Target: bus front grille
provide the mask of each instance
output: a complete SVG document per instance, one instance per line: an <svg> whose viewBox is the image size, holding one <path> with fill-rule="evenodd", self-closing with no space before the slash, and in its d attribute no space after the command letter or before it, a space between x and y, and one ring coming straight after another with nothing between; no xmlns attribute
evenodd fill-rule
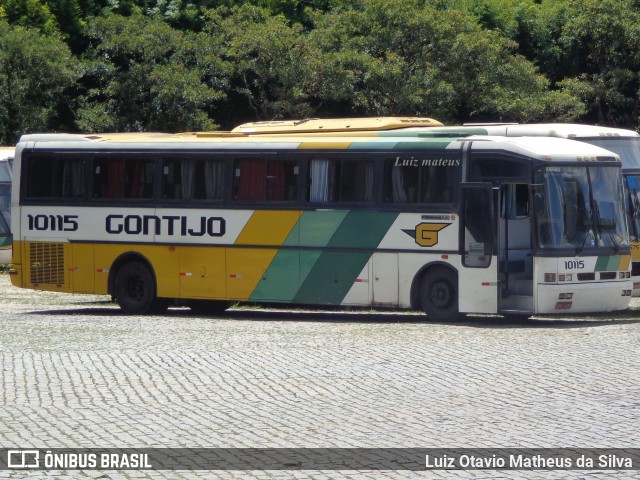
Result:
<svg viewBox="0 0 640 480"><path fill-rule="evenodd" d="M64 246L60 243L30 243L30 278L32 284L49 284L60 285L64 284Z"/></svg>

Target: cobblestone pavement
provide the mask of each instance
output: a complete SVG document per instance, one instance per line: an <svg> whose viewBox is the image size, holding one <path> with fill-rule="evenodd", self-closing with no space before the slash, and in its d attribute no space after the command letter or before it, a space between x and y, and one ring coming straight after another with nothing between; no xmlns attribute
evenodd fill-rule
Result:
<svg viewBox="0 0 640 480"><path fill-rule="evenodd" d="M154 317L126 317L105 297L54 294L13 288L6 276L0 276L1 311L0 316L0 448L156 447L409 447L432 448L549 447L640 448L640 304L636 300L628 312L585 318L543 318L510 322L498 317L470 317L458 324L435 323L416 313L301 311L288 312L247 308L230 310L224 316L205 318L196 316L186 309L171 309L166 315ZM582 471L401 471L73 471L37 472L41 478L351 478L627 478L640 472ZM0 471L0 478L25 478L25 471Z"/></svg>

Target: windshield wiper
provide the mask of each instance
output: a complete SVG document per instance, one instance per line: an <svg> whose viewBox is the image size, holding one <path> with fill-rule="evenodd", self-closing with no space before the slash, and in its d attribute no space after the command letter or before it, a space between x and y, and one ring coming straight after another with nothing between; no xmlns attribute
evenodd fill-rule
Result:
<svg viewBox="0 0 640 480"><path fill-rule="evenodd" d="M593 207L592 211L597 228L601 236L604 229L607 232L613 244L614 249L617 254L620 248L619 245L611 231L608 227L603 229L601 216L598 205L596 201L593 202Z"/></svg>
<svg viewBox="0 0 640 480"><path fill-rule="evenodd" d="M591 227L592 229L592 225L590 226L588 221L585 221L584 228L585 226L585 232L581 245L577 248L575 252L575 256L578 256L583 250L586 244L587 238L592 230L588 227Z"/></svg>

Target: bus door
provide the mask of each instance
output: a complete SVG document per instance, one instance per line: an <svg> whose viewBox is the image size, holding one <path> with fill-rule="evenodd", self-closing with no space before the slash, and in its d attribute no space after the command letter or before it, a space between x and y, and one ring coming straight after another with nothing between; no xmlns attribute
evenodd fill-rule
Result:
<svg viewBox="0 0 640 480"><path fill-rule="evenodd" d="M533 313L533 265L531 211L530 205L529 186L523 183L508 183L500 185L498 204L498 259L500 284L499 295L499 312L504 313Z"/></svg>
<svg viewBox="0 0 640 480"><path fill-rule="evenodd" d="M496 313L498 305L498 270L495 256L496 230L494 193L491 183L481 182L473 183L462 183L462 226L461 233L462 267L459 277L459 312Z"/></svg>

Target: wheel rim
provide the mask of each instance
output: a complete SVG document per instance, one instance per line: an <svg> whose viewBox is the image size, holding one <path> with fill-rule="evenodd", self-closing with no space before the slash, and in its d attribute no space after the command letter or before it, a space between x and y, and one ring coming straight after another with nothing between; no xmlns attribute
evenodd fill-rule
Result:
<svg viewBox="0 0 640 480"><path fill-rule="evenodd" d="M452 297L452 291L451 287L447 281L441 280L434 283L432 288L430 297L433 304L436 308L444 309L451 305Z"/></svg>
<svg viewBox="0 0 640 480"><path fill-rule="evenodd" d="M142 302L145 297L145 282L141 277L136 275L137 276L130 276L125 283L124 288L125 293L130 300L137 302Z"/></svg>

